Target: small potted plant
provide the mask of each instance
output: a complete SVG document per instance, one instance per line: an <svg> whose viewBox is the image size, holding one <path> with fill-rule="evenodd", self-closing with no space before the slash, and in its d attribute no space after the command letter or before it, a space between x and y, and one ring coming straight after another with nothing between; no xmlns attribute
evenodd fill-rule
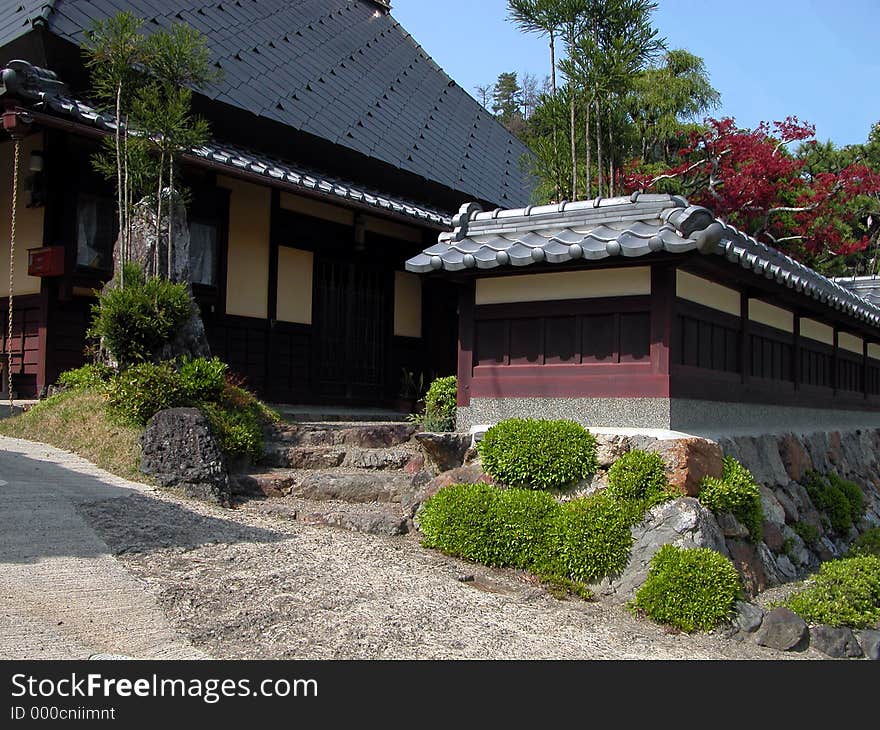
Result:
<svg viewBox="0 0 880 730"><path fill-rule="evenodd" d="M424 375L420 374L417 379L413 371L402 368L401 386L395 406L397 410L403 413L412 414L415 410L416 406L424 391Z"/></svg>

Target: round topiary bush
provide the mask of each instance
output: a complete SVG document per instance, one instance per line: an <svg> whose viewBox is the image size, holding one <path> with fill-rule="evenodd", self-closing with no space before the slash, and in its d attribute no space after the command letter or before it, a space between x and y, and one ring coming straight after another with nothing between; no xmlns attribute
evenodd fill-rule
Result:
<svg viewBox="0 0 880 730"><path fill-rule="evenodd" d="M187 320L191 314L194 304L185 284L171 282L160 277L145 278L140 268L133 264L127 264L125 268L125 287L116 286L105 288L92 308L93 319L89 335L100 339L122 367L151 360L160 348L172 340L178 330Z"/></svg>
<svg viewBox="0 0 880 730"><path fill-rule="evenodd" d="M424 398L425 409L420 419L420 424L423 430L431 432L443 432L454 431L456 427L457 403L457 378L452 376L433 379Z"/></svg>
<svg viewBox="0 0 880 730"><path fill-rule="evenodd" d="M652 620L673 626L686 632L709 631L732 615L734 604L741 590L739 575L730 560L716 551L706 548L683 549L673 545L667 544L662 546L652 558L646 580L629 606L642 611Z"/></svg>
<svg viewBox="0 0 880 730"><path fill-rule="evenodd" d="M746 527L753 542L760 542L762 538L763 510L761 503L760 490L751 473L742 465L731 457L725 456L723 462L723 478L706 477L702 482L698 501L715 513L730 512Z"/></svg>
<svg viewBox="0 0 880 730"><path fill-rule="evenodd" d="M596 440L590 432L575 422L567 420L507 419L490 428L477 446L485 470L498 482L509 486L533 489L549 489L560 488L583 479L595 472L597 467L596 454Z"/></svg>
<svg viewBox="0 0 880 730"><path fill-rule="evenodd" d="M875 626L880 620L880 556L867 554L825 562L817 574L810 579L806 588L791 595L785 602L786 606L809 623L865 628Z"/></svg>
<svg viewBox="0 0 880 730"><path fill-rule="evenodd" d="M664 461L660 455L639 450L632 450L621 457L609 468L607 493L616 499L626 501L655 501L670 496Z"/></svg>

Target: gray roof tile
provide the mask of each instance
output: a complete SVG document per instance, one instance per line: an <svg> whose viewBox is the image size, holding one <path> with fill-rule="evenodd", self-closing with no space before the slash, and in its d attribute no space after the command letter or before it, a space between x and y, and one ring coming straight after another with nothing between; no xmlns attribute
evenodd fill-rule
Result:
<svg viewBox="0 0 880 730"><path fill-rule="evenodd" d="M369 191L361 185L306 169L301 166L234 145L212 141L191 151L189 156L227 166L232 170L246 170L266 177L267 181L280 180L310 190L317 190L342 199L363 202L377 208L391 210L416 220L442 226L451 225L451 218L447 213L419 203L400 199L374 190ZM112 117L100 114L93 108L70 97L67 89L54 74L21 61L13 61L0 72L0 98L6 93L12 93L16 99L29 99L34 110L62 116L105 130L116 129Z"/></svg>
<svg viewBox="0 0 880 730"><path fill-rule="evenodd" d="M318 95L312 114L325 108L329 110L320 125L308 124L308 130L330 141L360 151L367 149L363 141L346 133L358 122L386 143L368 146L371 156L478 199L519 206L528 203L534 182L519 169L518 160L529 152L434 63L399 23L369 0L141 0L17 0L0 8L0 46L29 31L35 18L47 18L50 32L77 43L92 20L108 17L123 7L148 20L148 27L167 27L176 22L188 22L202 31L225 72L224 80L204 95L299 129L305 124L301 109L275 108L279 97ZM427 110L434 116L431 135L424 137L425 156L409 160L409 148L428 119ZM481 156L480 165L469 166L465 175L460 172L461 162L469 139ZM364 115L364 111L387 92L386 114ZM511 161L511 176L502 175ZM310 82L314 91L304 90ZM472 123L479 116L477 129Z"/></svg>

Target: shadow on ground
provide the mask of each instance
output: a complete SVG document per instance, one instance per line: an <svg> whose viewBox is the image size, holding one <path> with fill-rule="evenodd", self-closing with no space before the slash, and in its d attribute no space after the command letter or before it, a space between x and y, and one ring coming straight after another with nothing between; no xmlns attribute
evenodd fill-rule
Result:
<svg viewBox="0 0 880 730"><path fill-rule="evenodd" d="M193 549L207 544L260 543L276 542L289 539L289 535L200 514L177 504L136 494L130 497L111 499L80 505L78 511L115 554L130 553L142 553L171 548Z"/></svg>
<svg viewBox="0 0 880 730"><path fill-rule="evenodd" d="M117 484L52 462L35 458L12 444L0 450L0 564L35 563L51 557L90 557L130 551L141 552L171 548L190 549L204 544L245 542L266 543L289 539L288 534L246 526L221 517L202 514L195 504L192 509L183 504L150 497L123 482Z"/></svg>

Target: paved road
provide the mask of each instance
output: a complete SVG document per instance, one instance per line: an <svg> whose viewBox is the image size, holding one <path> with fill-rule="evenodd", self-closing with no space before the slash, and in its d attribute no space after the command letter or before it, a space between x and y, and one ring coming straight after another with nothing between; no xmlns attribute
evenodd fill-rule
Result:
<svg viewBox="0 0 880 730"><path fill-rule="evenodd" d="M149 590L123 567L77 509L81 504L152 491L149 487L115 477L76 456L48 446L0 436L0 644L0 659L84 659L96 654L112 654L143 658L206 658L173 630Z"/></svg>

